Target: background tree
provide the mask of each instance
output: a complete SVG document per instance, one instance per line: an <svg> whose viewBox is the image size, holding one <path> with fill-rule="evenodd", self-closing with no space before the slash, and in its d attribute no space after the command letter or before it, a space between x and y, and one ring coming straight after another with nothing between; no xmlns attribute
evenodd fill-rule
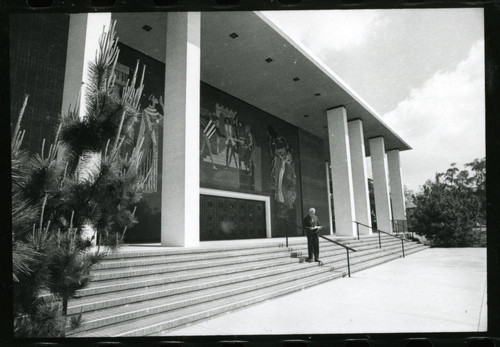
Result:
<svg viewBox="0 0 500 347"><path fill-rule="evenodd" d="M484 193L477 185L485 183L480 176L484 176L481 161L484 162L484 158L474 160L478 168L472 177L467 169L472 163L465 164L466 169L460 171L453 162L446 172L436 174L434 182L429 180L422 186L421 191L414 195L413 201L416 206L409 218L409 223L417 234L425 236L434 246L450 246L457 247L482 246L486 245L485 235L475 229L485 215L485 205L482 201Z"/></svg>
<svg viewBox="0 0 500 347"><path fill-rule="evenodd" d="M412 205L415 203L413 201L414 197L414 191L410 189L409 189L405 184L403 189L404 191L405 206Z"/></svg>
<svg viewBox="0 0 500 347"><path fill-rule="evenodd" d="M135 206L141 198L145 178L139 175L138 168L142 156L141 142L129 152L125 150L125 145L132 142L131 131L139 113L139 101L142 94L144 70L143 68L141 81L137 83L139 61L136 67L132 80L128 82L120 97L112 92L115 79L114 70L119 53L114 22L108 31L101 34L95 61L90 63L90 81L87 87L87 96L84 115L79 114L79 102L63 114L53 143L47 149L44 140L39 154L31 155L21 150L24 131L20 131L22 114L27 103L26 99L15 129L11 147L12 152L13 256L14 299L16 336L21 337L56 336L65 335L68 300L89 283L90 267L104 257L106 249L116 250L122 242L125 231L137 222L134 213ZM95 233L87 238L85 231L90 229ZM98 244L97 250L92 245L92 239L96 239ZM45 292L53 295L40 296Z"/></svg>
<svg viewBox="0 0 500 347"><path fill-rule="evenodd" d="M465 164L465 167L471 170L472 174L468 182L468 183L472 188L475 194L479 200L481 205L480 222L482 224L486 224L486 166L486 158L482 157L484 158L478 159L477 157L474 161Z"/></svg>

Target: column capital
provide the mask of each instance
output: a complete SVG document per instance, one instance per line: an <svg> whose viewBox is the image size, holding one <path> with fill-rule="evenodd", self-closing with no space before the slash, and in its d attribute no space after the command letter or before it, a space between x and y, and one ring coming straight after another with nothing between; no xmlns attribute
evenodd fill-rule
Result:
<svg viewBox="0 0 500 347"><path fill-rule="evenodd" d="M386 153L393 152L400 152L400 149L398 148L394 149L392 149L386 150Z"/></svg>
<svg viewBox="0 0 500 347"><path fill-rule="evenodd" d="M332 107L328 108L327 111L327 112L331 111L341 108L343 108L345 111L346 109L345 105L341 104L343 105L339 105Z"/></svg>

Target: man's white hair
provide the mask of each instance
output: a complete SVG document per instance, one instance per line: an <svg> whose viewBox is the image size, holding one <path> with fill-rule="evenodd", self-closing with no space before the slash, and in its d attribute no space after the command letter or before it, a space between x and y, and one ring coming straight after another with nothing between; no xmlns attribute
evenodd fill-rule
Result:
<svg viewBox="0 0 500 347"><path fill-rule="evenodd" d="M310 207L312 208L309 208L309 212L316 212L316 209L314 207Z"/></svg>

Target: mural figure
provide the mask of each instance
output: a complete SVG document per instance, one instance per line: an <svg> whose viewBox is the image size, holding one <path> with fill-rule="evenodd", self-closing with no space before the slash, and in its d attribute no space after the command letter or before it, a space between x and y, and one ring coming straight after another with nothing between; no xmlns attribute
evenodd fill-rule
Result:
<svg viewBox="0 0 500 347"><path fill-rule="evenodd" d="M238 155L239 171L241 172L243 169L242 165L243 163L246 167L246 163L244 160L245 154L246 156L245 139L245 132L244 127L241 121L237 119L235 119L236 131L236 142L237 140L236 148L236 152Z"/></svg>
<svg viewBox="0 0 500 347"><path fill-rule="evenodd" d="M211 139L214 134L216 134L217 138L223 134L219 134L218 122L218 118L214 115L209 112L205 111L200 118L200 129L201 145L200 156L203 156L204 151L206 146L208 150L213 170L218 170L214 163L211 143Z"/></svg>
<svg viewBox="0 0 500 347"><path fill-rule="evenodd" d="M144 154L140 168L140 172L145 176L149 174L148 178L145 185L145 190L148 192L153 192L157 191L158 163L158 155L159 127L161 127L163 116L163 110L164 106L162 96L158 99L153 93L148 97L149 105L141 112L139 131L136 142L136 146L144 137L144 141L142 147Z"/></svg>
<svg viewBox="0 0 500 347"><path fill-rule="evenodd" d="M256 145L255 138L251 131L251 125L245 125L244 128L243 139L243 143L241 147L239 158L244 162L245 166L247 172L246 173L253 176L255 169L255 149ZM241 168L241 163L240 166Z"/></svg>
<svg viewBox="0 0 500 347"><path fill-rule="evenodd" d="M224 121L225 124L224 127L226 139L225 143L226 147L226 169L229 169L229 167L233 158L236 166L239 171L238 161L236 157L237 152L236 141L237 143L236 132L233 123L233 119L225 116Z"/></svg>
<svg viewBox="0 0 500 347"><path fill-rule="evenodd" d="M296 178L295 171L291 149L286 139L282 136L280 136L272 126L268 125L267 132L269 139L269 148L272 160L272 164L271 176L273 181L272 184L272 188L274 191L274 199L284 207L283 212L292 208L296 199Z"/></svg>

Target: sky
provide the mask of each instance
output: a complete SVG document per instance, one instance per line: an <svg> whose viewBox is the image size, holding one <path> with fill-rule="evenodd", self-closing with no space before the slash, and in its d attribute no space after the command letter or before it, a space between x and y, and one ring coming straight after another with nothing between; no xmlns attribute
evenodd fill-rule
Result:
<svg viewBox="0 0 500 347"><path fill-rule="evenodd" d="M303 43L337 74L382 116L383 121L407 142L414 149L401 152L401 162L404 185L416 192L425 181L434 177L436 172L446 171L452 162L462 168L463 164L485 156L485 134L484 41L483 9L470 9L339 10L289 11L266 12L267 16L292 38ZM370 162L368 158L368 171L371 176Z"/></svg>

